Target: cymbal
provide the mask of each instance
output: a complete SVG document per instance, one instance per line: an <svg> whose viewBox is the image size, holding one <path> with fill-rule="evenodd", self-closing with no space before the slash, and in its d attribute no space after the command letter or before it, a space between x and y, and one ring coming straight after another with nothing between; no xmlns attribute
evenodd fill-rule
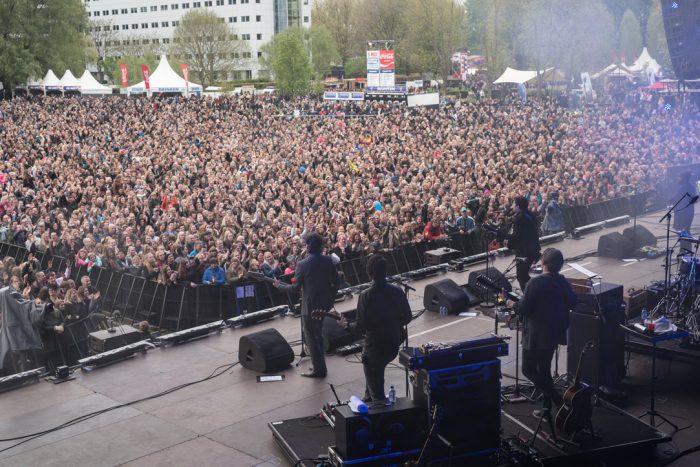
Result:
<svg viewBox="0 0 700 467"><path fill-rule="evenodd" d="M692 242L700 243L700 239L696 237L695 237L689 233L684 231L679 231L671 230L671 232L672 232L679 236L681 239Z"/></svg>

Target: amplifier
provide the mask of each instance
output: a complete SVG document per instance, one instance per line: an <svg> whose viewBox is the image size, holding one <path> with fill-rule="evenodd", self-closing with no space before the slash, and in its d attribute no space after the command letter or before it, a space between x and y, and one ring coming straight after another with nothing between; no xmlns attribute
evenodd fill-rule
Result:
<svg viewBox="0 0 700 467"><path fill-rule="evenodd" d="M132 327L127 325L114 326L115 332L110 332L106 330L98 331L90 333L89 338L89 347L91 356L124 346L135 343L141 340L141 335L139 331Z"/></svg>
<svg viewBox="0 0 700 467"><path fill-rule="evenodd" d="M444 247L433 250L426 251L424 255L424 260L425 266L430 266L443 264L447 263L452 260L459 259L462 255L459 250Z"/></svg>
<svg viewBox="0 0 700 467"><path fill-rule="evenodd" d="M623 286L619 284L615 284L603 282L592 282L588 280L581 280L569 279L573 289L577 296L578 300L576 311L583 313L593 313L602 312L606 310L620 308L623 303Z"/></svg>
<svg viewBox="0 0 700 467"><path fill-rule="evenodd" d="M420 449L425 439L427 430L427 422L423 408L407 398L397 398L396 404L391 406L381 405L377 406L370 403L368 413L354 414L347 405L339 406L335 409L335 449L345 460L366 458L372 456Z"/></svg>

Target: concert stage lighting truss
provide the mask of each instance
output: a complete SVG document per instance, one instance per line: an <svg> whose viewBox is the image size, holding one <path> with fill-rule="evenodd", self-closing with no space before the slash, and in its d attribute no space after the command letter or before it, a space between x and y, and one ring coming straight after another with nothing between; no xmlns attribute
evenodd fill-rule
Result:
<svg viewBox="0 0 700 467"><path fill-rule="evenodd" d="M623 216L617 217L605 220L603 225L607 228L608 227L612 227L617 226L623 224L629 223L631 219L629 215L625 215Z"/></svg>
<svg viewBox="0 0 700 467"><path fill-rule="evenodd" d="M0 393L14 389L29 384L37 382L45 370L44 366L39 368L14 374L0 378Z"/></svg>
<svg viewBox="0 0 700 467"><path fill-rule="evenodd" d="M138 351L146 352L149 349L157 347L149 341L144 340L105 352L78 360L79 365L83 371L90 371L93 369L109 365L130 358Z"/></svg>
<svg viewBox="0 0 700 467"><path fill-rule="evenodd" d="M160 346L170 344L175 345L208 336L213 333L220 333L225 327L229 327L222 320L176 332L160 336L155 339L155 343Z"/></svg>

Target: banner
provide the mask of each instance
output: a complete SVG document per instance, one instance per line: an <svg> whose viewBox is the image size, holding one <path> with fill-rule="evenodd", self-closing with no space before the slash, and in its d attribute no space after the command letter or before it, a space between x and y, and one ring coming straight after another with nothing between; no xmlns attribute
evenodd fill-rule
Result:
<svg viewBox="0 0 700 467"><path fill-rule="evenodd" d="M144 80L145 89L150 91L149 71L149 69L147 65L143 64L142 63L141 68Z"/></svg>
<svg viewBox="0 0 700 467"><path fill-rule="evenodd" d="M394 50L380 50L380 67L379 86L394 86L395 82L395 59Z"/></svg>
<svg viewBox="0 0 700 467"><path fill-rule="evenodd" d="M186 84L187 89L189 86L188 68L187 64L183 63L182 62L181 67L184 80L185 78Z"/></svg>
<svg viewBox="0 0 700 467"><path fill-rule="evenodd" d="M128 87L128 72L127 65L123 63L119 65L121 76L121 87Z"/></svg>
<svg viewBox="0 0 700 467"><path fill-rule="evenodd" d="M380 86L380 50L369 50L366 52L367 62L367 81L366 85L370 87Z"/></svg>

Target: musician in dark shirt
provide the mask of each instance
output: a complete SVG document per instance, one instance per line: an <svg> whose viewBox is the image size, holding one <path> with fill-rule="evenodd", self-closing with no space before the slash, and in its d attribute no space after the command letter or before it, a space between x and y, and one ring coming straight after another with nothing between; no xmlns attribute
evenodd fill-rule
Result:
<svg viewBox="0 0 700 467"><path fill-rule="evenodd" d="M507 236L509 248L514 251L516 257L521 259L517 260L516 271L516 277L523 292L530 278L529 272L533 263L539 260L540 256L540 248L537 221L535 217L528 209L528 202L526 198L522 197L516 197L514 201L513 210L517 213L513 225L513 231L511 235Z"/></svg>
<svg viewBox="0 0 700 467"><path fill-rule="evenodd" d="M547 248L542 255L543 274L529 281L525 289L523 298L516 303L508 302L523 320L522 347L522 373L543 393L543 407L547 412L552 408L552 402L560 406L562 402L562 396L555 391L551 374L551 365L553 356L558 345L566 345L569 322L569 311L575 307L577 299L568 281L559 273L564 263L563 254L556 248Z"/></svg>
<svg viewBox="0 0 700 467"><path fill-rule="evenodd" d="M302 328L313 366L301 376L316 378L324 378L327 373L322 332L322 320L311 319L311 312L315 310L329 311L333 307L339 284L338 274L332 259L328 256L322 254L323 239L319 234L313 233L306 240L309 256L297 264L293 284L284 284L275 279L274 286L284 291L302 293Z"/></svg>
<svg viewBox="0 0 700 467"><path fill-rule="evenodd" d="M358 298L357 311L357 320L349 326L344 317L339 320L339 324L354 334L364 336L364 342L362 360L366 383L364 401L385 401L384 383L385 379L385 368L397 355L401 343L406 337L404 327L411 321L412 315L408 301L403 291L397 286L387 283L386 279L387 261L381 254L375 254L368 260L367 273L373 281L371 287L363 291Z"/></svg>

